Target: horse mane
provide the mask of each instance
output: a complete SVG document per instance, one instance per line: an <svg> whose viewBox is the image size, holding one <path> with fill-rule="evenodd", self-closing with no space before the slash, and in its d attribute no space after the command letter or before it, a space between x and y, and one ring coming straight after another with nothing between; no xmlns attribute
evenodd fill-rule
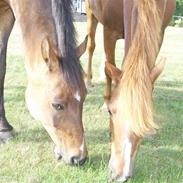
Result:
<svg viewBox="0 0 183 183"><path fill-rule="evenodd" d="M63 75L66 80L66 85L67 83L69 87L74 90L79 87L81 83L83 80L83 71L76 53L76 33L75 28L73 23L72 4L72 0L52 0L52 10L53 18L55 23L57 35L58 45L59 52L61 53L61 57L59 62L61 70Z"/></svg>
<svg viewBox="0 0 183 183"><path fill-rule="evenodd" d="M130 127L133 132L138 136L142 137L146 135L154 133L159 126L153 121L152 96L152 82L150 78L150 72L152 68L155 64L155 62L159 48L161 37L161 26L162 24L155 0L135 0L134 8L137 8L137 22L135 31L134 36L132 40L131 46L125 59L125 61L122 69L124 73L120 83L121 87L120 96L121 100L120 101L121 108L124 120L130 122ZM136 16L134 13L132 16Z"/></svg>

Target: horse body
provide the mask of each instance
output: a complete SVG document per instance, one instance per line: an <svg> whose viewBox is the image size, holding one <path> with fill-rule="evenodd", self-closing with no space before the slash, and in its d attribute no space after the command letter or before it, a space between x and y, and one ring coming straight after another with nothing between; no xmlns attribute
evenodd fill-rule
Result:
<svg viewBox="0 0 183 183"><path fill-rule="evenodd" d="M98 21L107 27L107 28L112 30L116 32L121 36L123 35L123 16L123 10L121 7L123 6L123 2L118 0L111 1L107 0L98 0L92 1L93 0L89 1L89 8L91 9L92 13L97 19ZM117 20L122 20L122 21L115 21ZM117 7L118 9L115 8ZM110 10L110 15L109 13Z"/></svg>
<svg viewBox="0 0 183 183"><path fill-rule="evenodd" d="M86 93L84 82L82 76L82 70L79 64L77 54L80 55L84 50L79 47L80 53L77 53L75 38L75 32L72 20L71 7L71 1L38 0L0 0L0 72L0 139L5 140L11 136L13 127L8 122L5 115L4 104L4 96L3 92L4 86L4 79L6 67L6 52L8 39L16 19L21 29L25 51L25 55L26 59L25 64L28 76L28 84L26 92L26 100L28 108L33 117L40 120L52 139L55 145L55 149L54 151L57 158L63 158L66 163L71 164L83 164L86 158L87 153L82 122L82 108ZM56 22L60 20L63 22Z"/></svg>
<svg viewBox="0 0 183 183"><path fill-rule="evenodd" d="M116 4L112 1L88 0L86 3L87 11L88 33L88 54L89 54L87 83L90 84L92 76L91 69L92 57L95 46L95 33L98 21L99 21L103 24L104 42L104 46L106 58L106 65L105 69L107 82L104 97L110 116L110 125L112 134L111 153L109 164L110 175L111 179L123 182L132 176L134 162L141 140L145 135L154 134L158 126L153 120L152 97L153 86L155 81L162 71L164 67L164 61L155 66L156 59L163 40L164 31L175 9L176 0L157 0L115 0ZM124 59L121 70L115 67L115 45L118 38L124 38L125 42L125 52ZM116 85L113 91L111 91L111 81L114 80Z"/></svg>

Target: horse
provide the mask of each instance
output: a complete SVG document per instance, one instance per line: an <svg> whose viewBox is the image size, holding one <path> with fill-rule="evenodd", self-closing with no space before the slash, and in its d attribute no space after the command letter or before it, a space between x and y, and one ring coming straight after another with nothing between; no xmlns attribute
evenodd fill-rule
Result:
<svg viewBox="0 0 183 183"><path fill-rule="evenodd" d="M111 154L109 162L109 174L111 179L121 182L127 181L133 174L133 169L135 158L141 142L144 136L153 134L158 130L158 125L153 121L152 94L155 81L163 70L165 64L164 60L155 66L155 62L162 43L165 29L167 26L176 7L176 0L171 0L167 1L163 0L106 0L86 0L87 23L88 31L88 40L87 47L89 59L88 63L87 84L91 84L92 74L91 69L93 52L95 48L95 35L98 22L103 23L104 45L106 58L105 71L107 84L104 93L104 100L110 116L110 127L112 135L111 150ZM125 43L125 49L124 60L120 70L115 65L115 50L116 40L123 38ZM114 88L112 88L111 83L113 80L115 84Z"/></svg>
<svg viewBox="0 0 183 183"><path fill-rule="evenodd" d="M13 136L14 132L13 128L6 118L4 106L4 80L6 69L6 60L7 42L16 19L20 27L25 51L25 66L28 77L28 83L25 96L28 109L33 117L41 122L55 144L54 152L57 159L63 159L67 165L82 165L85 161L87 157L87 151L82 120L82 114L83 104L86 94L86 88L83 79L83 72L78 58L84 53L86 46L86 39L78 48L76 44L76 34L73 22L72 7L72 1L70 0L11 0L0 0L0 140L4 142Z"/></svg>

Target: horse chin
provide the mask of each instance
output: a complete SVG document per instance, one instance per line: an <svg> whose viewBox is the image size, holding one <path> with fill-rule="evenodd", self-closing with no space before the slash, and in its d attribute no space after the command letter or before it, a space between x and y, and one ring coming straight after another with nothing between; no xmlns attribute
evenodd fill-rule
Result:
<svg viewBox="0 0 183 183"><path fill-rule="evenodd" d="M130 176L120 176L111 171L110 174L110 179L113 183L113 181L120 183L126 182L132 177Z"/></svg>
<svg viewBox="0 0 183 183"><path fill-rule="evenodd" d="M132 170L131 170L128 172L126 172L122 173L118 172L110 166L109 167L109 178L111 182L115 181L116 182L121 182L119 183L127 182L132 176Z"/></svg>
<svg viewBox="0 0 183 183"><path fill-rule="evenodd" d="M125 177L120 177L116 179L116 182L121 183L126 182L130 179L128 178L132 178L129 176Z"/></svg>

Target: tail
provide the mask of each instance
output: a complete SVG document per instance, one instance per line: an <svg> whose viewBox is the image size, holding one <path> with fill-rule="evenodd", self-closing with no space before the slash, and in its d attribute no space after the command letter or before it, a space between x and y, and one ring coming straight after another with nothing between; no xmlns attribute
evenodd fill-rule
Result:
<svg viewBox="0 0 183 183"><path fill-rule="evenodd" d="M122 88L121 97L126 97L124 105L126 109L126 120L130 120L131 124L131 128L134 133L138 136L144 136L145 134L149 134L154 133L155 129L157 129L158 125L154 123L153 119L152 100L152 84L149 73L152 68L155 64L156 57L158 52L161 39L161 27L162 23L158 11L156 0L134 0L135 5L134 8L137 8L137 22L133 39L132 40L131 46L125 59L123 67L124 74L121 82ZM134 18L135 14L131 17Z"/></svg>

